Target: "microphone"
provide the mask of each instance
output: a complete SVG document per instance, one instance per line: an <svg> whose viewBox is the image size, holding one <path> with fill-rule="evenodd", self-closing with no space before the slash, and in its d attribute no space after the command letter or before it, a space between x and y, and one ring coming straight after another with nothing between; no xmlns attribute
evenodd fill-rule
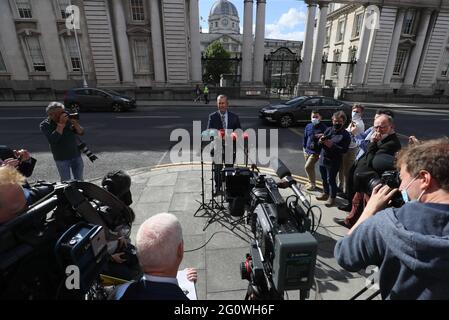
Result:
<svg viewBox="0 0 449 320"><path fill-rule="evenodd" d="M293 191L298 197L306 208L309 209L311 206L305 195L300 190L297 185L297 181L291 176L291 172L290 171L287 167L280 159L276 158L272 158L271 160L270 158L270 167L274 170L275 170L278 177L282 179L284 178L287 180L289 187L291 187Z"/></svg>

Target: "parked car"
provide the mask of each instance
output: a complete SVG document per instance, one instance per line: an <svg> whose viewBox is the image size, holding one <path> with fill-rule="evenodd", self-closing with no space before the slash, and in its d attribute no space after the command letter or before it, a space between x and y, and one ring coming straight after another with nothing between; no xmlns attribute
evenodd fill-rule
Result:
<svg viewBox="0 0 449 320"><path fill-rule="evenodd" d="M289 101L273 105L266 106L259 111L259 117L270 122L274 122L285 128L293 125L297 123L306 123L310 122L311 110L318 110L322 116L324 122L330 124L333 113L340 110L344 111L349 120L351 116L351 106L338 100L331 98L319 96L299 96Z"/></svg>
<svg viewBox="0 0 449 320"><path fill-rule="evenodd" d="M66 91L64 98L64 106L75 112L87 110L107 110L115 112L119 112L136 108L136 100L132 98L123 95L115 91L107 89L89 88L76 88Z"/></svg>

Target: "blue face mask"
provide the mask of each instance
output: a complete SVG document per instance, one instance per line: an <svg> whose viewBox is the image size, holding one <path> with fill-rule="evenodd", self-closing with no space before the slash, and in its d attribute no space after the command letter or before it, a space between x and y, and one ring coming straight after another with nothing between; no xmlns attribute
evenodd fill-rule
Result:
<svg viewBox="0 0 449 320"><path fill-rule="evenodd" d="M410 199L408 195L407 190L412 183L417 179L419 175L416 176L416 177L411 180L403 190L401 190L401 193L404 203L406 203L410 202ZM425 190L420 194L420 196L414 201L419 201L423 194L424 194Z"/></svg>
<svg viewBox="0 0 449 320"><path fill-rule="evenodd" d="M311 121L312 124L315 125L319 124L320 122L321 121L317 118L312 118Z"/></svg>

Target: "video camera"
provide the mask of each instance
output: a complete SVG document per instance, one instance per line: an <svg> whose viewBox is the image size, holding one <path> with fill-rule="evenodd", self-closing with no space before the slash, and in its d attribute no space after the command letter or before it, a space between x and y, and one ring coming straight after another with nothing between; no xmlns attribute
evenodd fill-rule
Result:
<svg viewBox="0 0 449 320"><path fill-rule="evenodd" d="M294 194L285 200L282 196L274 179L258 174L254 165L251 171L247 168L228 168L224 170L225 175L226 199L229 204L229 213L234 216L242 216L247 210L247 221L251 226L255 241L251 241L250 252L246 257L246 261L241 263L241 278L250 281L246 299L283 299L284 290L300 290L301 298L305 298L313 283L316 258L318 243L311 233L315 226L315 219L312 207L298 187L290 172L280 160L276 160L277 176L286 179Z"/></svg>
<svg viewBox="0 0 449 320"><path fill-rule="evenodd" d="M27 212L0 226L0 299L75 299L80 300L105 298L101 290L100 273L109 259L106 242L116 240L116 235L113 231L120 225L127 225L130 231L134 215L133 211L114 195L100 187L88 182L72 181L64 184L54 184L54 190L28 209Z"/></svg>
<svg viewBox="0 0 449 320"><path fill-rule="evenodd" d="M357 173L357 178L361 180L361 191L370 195L371 195L374 188L378 185L388 185L391 189L399 188L401 182L399 172L395 170L389 170L385 171L379 176L379 174L373 171L371 171L364 173ZM398 191L393 197L389 205L397 208L401 207L404 203L401 195Z"/></svg>

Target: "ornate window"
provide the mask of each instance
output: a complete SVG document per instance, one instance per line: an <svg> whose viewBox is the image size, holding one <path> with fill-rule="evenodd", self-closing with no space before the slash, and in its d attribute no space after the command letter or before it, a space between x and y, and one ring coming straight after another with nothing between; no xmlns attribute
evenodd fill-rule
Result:
<svg viewBox="0 0 449 320"><path fill-rule="evenodd" d="M145 13L143 0L130 0L130 2L131 16L133 21L144 21L145 19Z"/></svg>
<svg viewBox="0 0 449 320"><path fill-rule="evenodd" d="M66 19L68 16L66 12L66 8L70 6L71 4L71 0L57 0L57 8L60 14L60 16L62 19Z"/></svg>
<svg viewBox="0 0 449 320"><path fill-rule="evenodd" d="M339 62L341 61L341 51L339 50L335 50L334 52L334 56L333 61L334 63L332 65L332 75L334 76L338 76L339 71L340 67L341 66L337 63L334 62Z"/></svg>
<svg viewBox="0 0 449 320"><path fill-rule="evenodd" d="M148 39L142 38L138 38L133 40L134 63L135 74L136 73L149 73L150 71L150 60L149 53L150 51Z"/></svg>
<svg viewBox="0 0 449 320"><path fill-rule="evenodd" d="M337 29L336 42L340 42L343 41L343 37L344 37L346 21L344 20L339 20L338 23Z"/></svg>
<svg viewBox="0 0 449 320"><path fill-rule="evenodd" d="M325 45L329 45L331 33L331 25L330 25L326 27L326 34L325 41Z"/></svg>
<svg viewBox="0 0 449 320"><path fill-rule="evenodd" d="M397 53L396 61L394 66L393 75L396 76L402 76L405 68L405 64L408 57L408 53L409 53L408 49L399 49Z"/></svg>
<svg viewBox="0 0 449 320"><path fill-rule="evenodd" d="M23 38L26 51L27 54L30 60L31 66L31 70L35 72L44 72L46 71L46 67L41 48L39 41L38 36L26 36Z"/></svg>
<svg viewBox="0 0 449 320"><path fill-rule="evenodd" d="M65 46L66 50L67 57L69 62L69 66L73 72L77 72L81 71L81 59L80 59L78 47L74 36L70 36L72 37L64 37Z"/></svg>
<svg viewBox="0 0 449 320"><path fill-rule="evenodd" d="M2 57L1 51L0 53L0 72L4 72L8 71L6 70L6 66Z"/></svg>
<svg viewBox="0 0 449 320"><path fill-rule="evenodd" d="M403 26L402 34L408 35L412 35L414 32L414 26L416 18L416 11L413 9L411 9L406 11L404 19Z"/></svg>
<svg viewBox="0 0 449 320"><path fill-rule="evenodd" d="M32 17L32 13L30 0L14 0L15 4L18 14L19 17L25 19L31 19Z"/></svg>
<svg viewBox="0 0 449 320"><path fill-rule="evenodd" d="M354 25L353 33L352 37L355 38L359 37L361 33L363 24L363 20L364 14L362 13L358 14L357 14L355 18Z"/></svg>

